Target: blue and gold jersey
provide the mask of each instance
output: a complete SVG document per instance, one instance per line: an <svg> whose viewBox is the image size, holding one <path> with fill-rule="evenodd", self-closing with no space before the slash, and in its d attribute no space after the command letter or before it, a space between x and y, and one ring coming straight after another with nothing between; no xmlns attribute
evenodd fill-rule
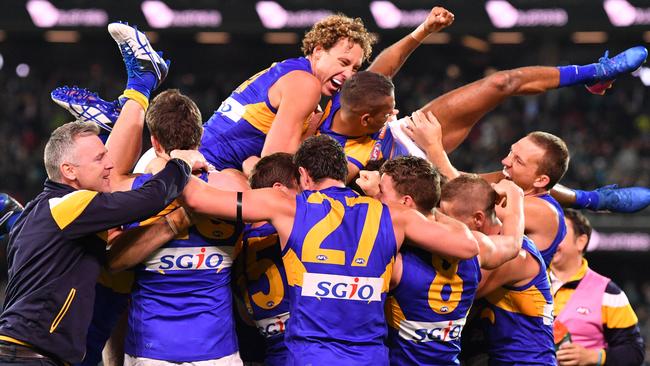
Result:
<svg viewBox="0 0 650 366"><path fill-rule="evenodd" d="M271 224L266 223L258 227L247 225L243 232L242 249L240 259L244 261L245 271L239 280L244 282L244 300L247 310L254 320L259 331L266 341L266 351L265 364L271 366L282 366L286 364L287 349L283 339L289 317L289 306L287 277L282 260L280 244L277 232Z"/></svg>
<svg viewBox="0 0 650 366"><path fill-rule="evenodd" d="M225 100L214 114L204 125L204 132L199 150L206 158L212 164L219 170L227 168L242 169L242 162L250 156L260 156L262 151L266 136L270 129L276 115L277 111L270 103L268 93L270 88L283 76L293 71L303 71L311 73L310 61L303 57L287 60L273 64L268 68L254 75L243 83ZM302 128L306 129L308 120Z"/></svg>
<svg viewBox="0 0 650 366"><path fill-rule="evenodd" d="M384 343L387 331L384 313L384 305L388 289L397 247L390 214L387 207L377 200L359 195L349 188L332 187L319 191L306 191L296 197L295 222L283 253L289 288L291 318L285 336L285 341L289 350L289 364L335 365L388 365L388 351Z"/></svg>
<svg viewBox="0 0 650 366"><path fill-rule="evenodd" d="M543 259L534 244L525 236L522 247L539 262L539 273L528 284L518 287L503 286L485 297L487 301L487 308L482 311L481 316L483 320L490 359L490 365L556 365L552 326L553 318L553 299L551 293L550 285Z"/></svg>
<svg viewBox="0 0 650 366"><path fill-rule="evenodd" d="M558 213L558 229L556 235L553 240L550 246L546 249L540 252L543 259L546 267L548 268L557 249L560 244L566 235L566 225L564 217L564 213L562 208L560 204L549 194L544 194L537 197L551 204Z"/></svg>
<svg viewBox="0 0 650 366"><path fill-rule="evenodd" d="M232 258L234 247L240 237L241 231L234 223L199 216L194 218L194 225L180 233L173 239L154 252L135 269L136 276L129 313L129 330L125 344L125 352L133 356L178 362L188 362L221 358L232 354L238 351L232 312L232 300L230 287ZM134 188L146 181L151 175L143 175L135 179Z"/></svg>
<svg viewBox="0 0 650 366"><path fill-rule="evenodd" d="M461 334L481 277L478 257L466 260L448 260L440 256L429 253L416 248L405 248L401 251L402 261L402 275L399 283L389 296L386 307L386 315L389 327L390 365L450 365L459 364L458 356L461 348L460 342Z"/></svg>
<svg viewBox="0 0 650 366"><path fill-rule="evenodd" d="M331 130L334 116L340 110L340 94L338 93L331 98L326 107L322 118L322 122L317 133L327 135L335 139L343 148L348 160L360 169L364 169L369 160L376 160L390 157L386 153L386 148L383 146L388 146L389 152L392 145L392 135L389 129L385 127L380 131L370 135L354 136L344 136Z"/></svg>

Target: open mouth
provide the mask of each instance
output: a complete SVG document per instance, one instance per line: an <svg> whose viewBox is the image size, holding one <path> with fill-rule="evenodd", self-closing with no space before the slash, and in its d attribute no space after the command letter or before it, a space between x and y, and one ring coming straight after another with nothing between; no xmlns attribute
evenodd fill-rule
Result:
<svg viewBox="0 0 650 366"><path fill-rule="evenodd" d="M337 91L338 90L342 87L343 82L335 78L333 78L331 79L331 83Z"/></svg>
<svg viewBox="0 0 650 366"><path fill-rule="evenodd" d="M511 179L511 177L506 168L505 166L502 170L502 174L504 175L506 179Z"/></svg>

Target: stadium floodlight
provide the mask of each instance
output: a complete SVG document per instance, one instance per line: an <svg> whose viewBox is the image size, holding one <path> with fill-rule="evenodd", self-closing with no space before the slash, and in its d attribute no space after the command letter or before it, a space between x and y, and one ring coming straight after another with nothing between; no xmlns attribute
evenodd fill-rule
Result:
<svg viewBox="0 0 650 366"><path fill-rule="evenodd" d="M256 3L255 8L259 18L265 28L270 29L295 28L308 28L320 20L334 13L330 10L320 9L313 10L307 9L292 11L284 9L278 2L272 1L260 1Z"/></svg>
<svg viewBox="0 0 650 366"><path fill-rule="evenodd" d="M177 10L171 9L168 5L161 1L157 0L147 0L142 2L141 9L146 20L149 26L160 29L174 27L219 27L222 22L222 15L218 10L210 9L195 9Z"/></svg>
<svg viewBox="0 0 650 366"><path fill-rule="evenodd" d="M497 28L530 27L536 27L540 26L547 27L560 27L565 26L568 22L568 15L567 11L561 8L542 8L522 10L515 7L505 0L488 0L485 4L485 9L492 24Z"/></svg>
<svg viewBox="0 0 650 366"><path fill-rule="evenodd" d="M105 10L92 8L88 9L59 9L47 0L29 0L26 4L26 8L34 25L40 28L49 28L59 26L72 26L101 27L108 24L108 15Z"/></svg>
<svg viewBox="0 0 650 366"><path fill-rule="evenodd" d="M611 24L617 27L625 27L635 25L646 25L650 24L650 8L639 8L632 5L626 0L604 0L603 6Z"/></svg>
<svg viewBox="0 0 650 366"><path fill-rule="evenodd" d="M25 63L20 63L16 68L16 73L18 77L24 78L28 76L30 72L30 66Z"/></svg>
<svg viewBox="0 0 650 366"><path fill-rule="evenodd" d="M381 0L379 1L372 1L370 4L370 11L378 27L384 29L393 29L399 27L415 27L422 23L430 13L430 9L422 9L406 10L400 9L390 1Z"/></svg>

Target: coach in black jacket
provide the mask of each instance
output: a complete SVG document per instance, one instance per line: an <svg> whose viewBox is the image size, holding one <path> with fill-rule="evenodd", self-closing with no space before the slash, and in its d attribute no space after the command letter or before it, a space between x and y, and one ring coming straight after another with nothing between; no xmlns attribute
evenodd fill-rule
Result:
<svg viewBox="0 0 650 366"><path fill-rule="evenodd" d="M200 157L188 151L177 152L180 159L171 159L163 170L138 190L110 193L109 173L113 166L98 135L97 125L79 122L71 122L56 129L45 147L44 159L48 176L43 192L28 204L12 230L8 246L9 279L3 311L0 317L0 363L10 362L27 363L31 360L57 364L80 362L84 357L86 334L92 316L96 281L104 258L107 241L107 230L126 223L139 221L158 213L181 193L191 175L191 167ZM17 358L11 356L14 351Z"/></svg>

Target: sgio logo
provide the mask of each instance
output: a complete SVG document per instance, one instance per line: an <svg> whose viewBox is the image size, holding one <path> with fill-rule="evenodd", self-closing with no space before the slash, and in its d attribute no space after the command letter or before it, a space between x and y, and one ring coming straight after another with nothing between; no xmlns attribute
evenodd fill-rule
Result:
<svg viewBox="0 0 650 366"><path fill-rule="evenodd" d="M411 341L420 342L429 342L433 341L444 342L459 340L461 335L462 330L465 324L465 318L461 318L461 319L437 322L420 322L405 320L401 321L399 328L399 334L401 338Z"/></svg>
<svg viewBox="0 0 650 366"><path fill-rule="evenodd" d="M145 265L147 270L159 271L172 270L218 270L231 267L232 263L231 253L233 248L225 246L221 247L211 246L213 247L196 247L162 248L155 252L146 260Z"/></svg>
<svg viewBox="0 0 650 366"><path fill-rule="evenodd" d="M321 298L328 298L344 300L351 300L371 302L372 301L381 301L381 296L383 284L383 279L379 278L365 277L357 277L311 273L305 273L303 279L302 296L307 296Z"/></svg>
<svg viewBox="0 0 650 366"><path fill-rule="evenodd" d="M276 335L284 333L286 329L286 324L289 319L289 312L285 312L276 316L256 321L257 327L260 333L263 337L268 338L272 337Z"/></svg>

